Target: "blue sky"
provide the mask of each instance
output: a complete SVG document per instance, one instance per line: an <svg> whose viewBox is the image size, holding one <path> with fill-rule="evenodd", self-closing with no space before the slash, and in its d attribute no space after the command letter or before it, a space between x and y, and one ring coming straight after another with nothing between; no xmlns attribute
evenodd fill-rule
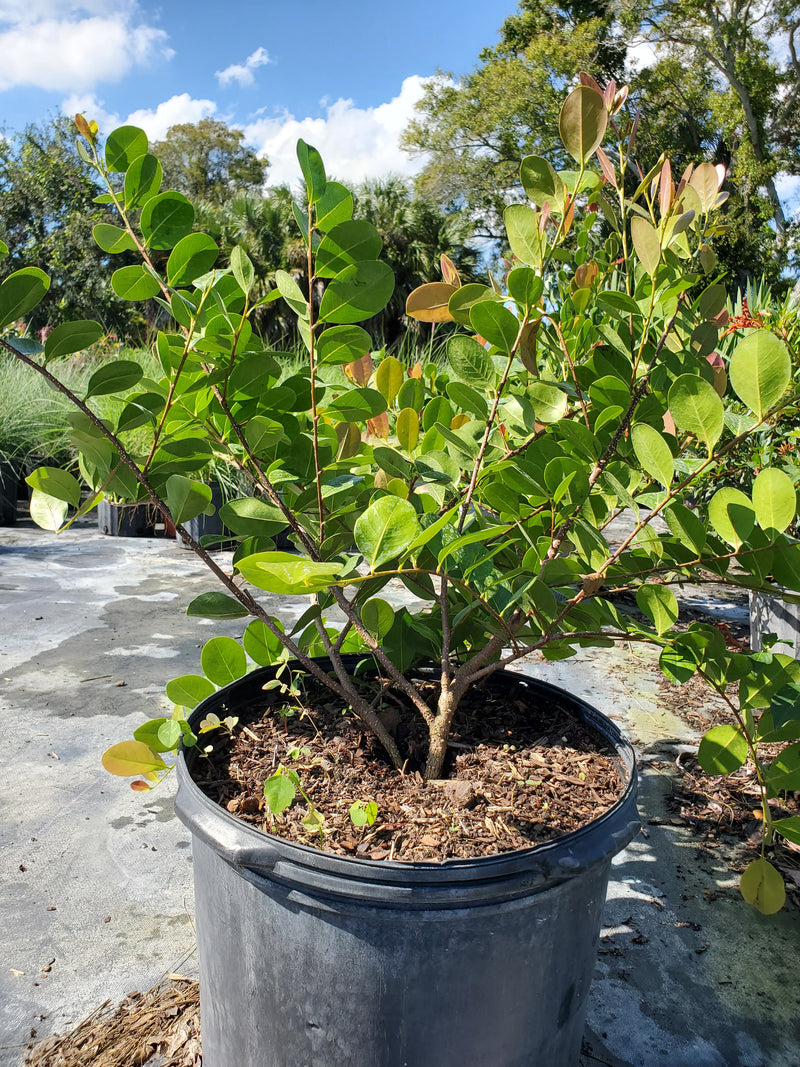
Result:
<svg viewBox="0 0 800 1067"><path fill-rule="evenodd" d="M294 144L299 135L320 148L330 170L353 181L387 172L412 173L420 165L398 149L397 138L411 116L423 82L439 69L459 75L474 68L481 47L495 43L502 20L516 10L516 0L347 0L259 0L182 0L0 0L0 119L6 129L16 129L54 113L80 111L99 122L102 132L129 121L144 127L153 140L163 136L170 125L212 116L244 129L249 142L271 159L271 183L295 177Z"/></svg>

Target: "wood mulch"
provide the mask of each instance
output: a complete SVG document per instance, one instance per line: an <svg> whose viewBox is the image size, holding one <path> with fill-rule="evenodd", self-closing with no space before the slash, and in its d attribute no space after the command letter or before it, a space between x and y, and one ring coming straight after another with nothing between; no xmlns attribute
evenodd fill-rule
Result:
<svg viewBox="0 0 800 1067"><path fill-rule="evenodd" d="M202 1061L200 1042L199 993L197 980L179 975L170 975L145 993L132 992L116 1007L106 1001L68 1033L53 1035L30 1047L24 1061L24 1067L151 1067L201 1067Z"/></svg>
<svg viewBox="0 0 800 1067"><path fill-rule="evenodd" d="M754 764L749 760L737 771L729 775L711 776L703 772L694 754L683 752L676 757L672 794L667 798L670 820L688 826L698 837L701 848L711 852L718 841L733 846L733 869L740 871L761 854L761 825L763 818ZM694 678L680 686L670 683L659 674L659 701L701 735L713 726L732 722L730 708L700 679ZM767 850L766 856L783 873L789 906L800 907L800 847L779 837ZM778 818L800 815L800 793L791 792L769 801L773 815ZM759 752L767 764L784 748L783 743L759 746ZM728 627L720 627L731 648L740 648L747 636L741 633L732 634Z"/></svg>
<svg viewBox="0 0 800 1067"><path fill-rule="evenodd" d="M622 784L612 750L601 737L573 716L568 706L551 698L535 707L529 695L495 695L490 685L476 689L461 704L454 727L443 781L425 783L419 772L425 753L424 723L395 691L385 691L382 718L409 759L402 775L390 765L379 742L314 679L304 677L304 704L288 708L275 690L266 691L251 707L226 709L240 718L231 738L214 737L214 751L195 765L194 778L209 797L254 827L335 853L378 860L441 861L459 857L478 857L538 845L585 825L617 802ZM277 817L270 813L263 796L264 782L282 765L296 773L309 801L324 820L321 832L310 832L302 823L310 808L299 792L293 805ZM349 818L352 803L377 804L375 824L358 827Z"/></svg>

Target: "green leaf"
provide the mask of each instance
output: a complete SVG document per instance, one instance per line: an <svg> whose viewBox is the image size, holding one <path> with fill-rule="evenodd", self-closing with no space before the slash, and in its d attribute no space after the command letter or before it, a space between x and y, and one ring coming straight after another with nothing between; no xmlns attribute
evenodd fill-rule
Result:
<svg viewBox="0 0 800 1067"><path fill-rule="evenodd" d="M564 204L565 188L563 182L549 162L542 157L530 155L524 158L521 163L520 174L521 183L529 199L540 208L549 202L553 210Z"/></svg>
<svg viewBox="0 0 800 1067"><path fill-rule="evenodd" d="M279 291L290 308L302 318L308 318L308 302L299 286L292 276L283 270L275 270L275 281Z"/></svg>
<svg viewBox="0 0 800 1067"><path fill-rule="evenodd" d="M354 204L352 195L346 187L335 181L327 181L325 191L316 203L316 228L324 233L343 222L351 220L353 212Z"/></svg>
<svg viewBox="0 0 800 1067"><path fill-rule="evenodd" d="M403 555L419 533L419 524L414 506L407 500L387 496L378 498L359 516L354 527L354 538L358 548L373 571L382 565L398 556Z"/></svg>
<svg viewBox="0 0 800 1067"><path fill-rule="evenodd" d="M795 844L800 844L800 816L792 816L782 819L774 820L772 824L772 828L788 840Z"/></svg>
<svg viewBox="0 0 800 1067"><path fill-rule="evenodd" d="M110 254L116 254L126 251L132 251L136 249L136 244L132 236L123 228L111 224L101 223L94 226L92 232L96 244L104 251Z"/></svg>
<svg viewBox="0 0 800 1067"><path fill-rule="evenodd" d="M239 536L272 537L285 529L287 524L285 517L279 508L259 498L245 497L228 501L219 510L219 516L225 526Z"/></svg>
<svg viewBox="0 0 800 1067"><path fill-rule="evenodd" d="M481 301L473 305L470 314L470 319L472 327L491 344L497 347L502 352L506 354L511 352L516 342L520 327L520 323L510 310L500 303L485 301Z"/></svg>
<svg viewBox="0 0 800 1067"><path fill-rule="evenodd" d="M506 282L509 294L520 308L529 309L539 304L543 290L543 281L531 267L518 267L511 270L507 277ZM516 322L519 330L520 323Z"/></svg>
<svg viewBox="0 0 800 1067"><path fill-rule="evenodd" d="M166 697L173 703L191 709L216 691L213 683L201 675L183 675L168 682L166 686Z"/></svg>
<svg viewBox="0 0 800 1067"><path fill-rule="evenodd" d="M773 761L767 770L765 776L766 783L772 795L785 791L795 791L800 789L800 744L796 743L785 747Z"/></svg>
<svg viewBox="0 0 800 1067"><path fill-rule="evenodd" d="M124 200L125 206L128 210L141 208L147 201L157 194L160 188L163 174L162 165L156 156L146 153L135 158L127 169L124 181Z"/></svg>
<svg viewBox="0 0 800 1067"><path fill-rule="evenodd" d="M720 398L710 383L693 374L687 374L679 376L669 389L668 398L669 409L679 429L693 434L705 444L710 454L722 433L724 424L724 409Z"/></svg>
<svg viewBox="0 0 800 1067"><path fill-rule="evenodd" d="M100 324L91 320L76 320L69 322L65 322L54 328L45 341L45 361L82 351L94 344L103 336L104 330Z"/></svg>
<svg viewBox="0 0 800 1067"><path fill-rule="evenodd" d="M268 808L273 815L279 814L292 804L296 796L296 788L291 780L279 770L266 780L263 787L263 792Z"/></svg>
<svg viewBox="0 0 800 1067"><path fill-rule="evenodd" d="M356 801L351 806L349 810L350 819L354 826L359 827L367 825L373 825L377 817L378 809L376 802L372 801L368 802L360 801Z"/></svg>
<svg viewBox="0 0 800 1067"><path fill-rule="evenodd" d="M491 288L477 283L467 283L450 295L447 307L448 313L459 324L469 327L470 323L470 312L475 303L485 300L496 300L497 296Z"/></svg>
<svg viewBox="0 0 800 1067"><path fill-rule="evenodd" d="M680 640L671 645L664 648L659 656L659 666L662 672L669 681L677 685L683 684L691 679L697 669L698 663L696 657Z"/></svg>
<svg viewBox="0 0 800 1067"><path fill-rule="evenodd" d="M316 203L326 192L327 181L323 162L319 151L302 140L298 139L296 150L299 163L306 185L307 198L312 203Z"/></svg>
<svg viewBox="0 0 800 1067"><path fill-rule="evenodd" d="M420 425L419 414L412 408L403 408L398 414L395 426L395 431L401 447L410 453L414 450L418 442Z"/></svg>
<svg viewBox="0 0 800 1067"><path fill-rule="evenodd" d="M86 398L119 392L123 392L137 384L143 376L143 371L140 364L132 360L116 360L102 366L90 377Z"/></svg>
<svg viewBox="0 0 800 1067"><path fill-rule="evenodd" d="M30 517L41 528L55 532L59 531L65 523L68 512L68 503L56 497L51 496L35 488L31 493L30 508Z"/></svg>
<svg viewBox="0 0 800 1067"><path fill-rule="evenodd" d="M243 643L247 655L255 662L261 666L270 666L277 662L283 654L284 649L280 641L270 630L262 620L256 618L247 627L244 634ZM278 628L283 629L277 620L273 620Z"/></svg>
<svg viewBox="0 0 800 1067"><path fill-rule="evenodd" d="M126 125L116 129L108 135L105 146L105 163L108 170L112 172L125 172L133 161L139 157L146 154L148 150L148 140L145 131L132 125Z"/></svg>
<svg viewBox="0 0 800 1067"><path fill-rule="evenodd" d="M212 490L210 486L202 482L195 481L178 474L173 474L166 481L166 499L173 521L176 525L185 523L202 514L210 514Z"/></svg>
<svg viewBox="0 0 800 1067"><path fill-rule="evenodd" d="M677 501L667 506L662 513L673 536L683 544L699 554L706 544L707 536L705 526L692 511Z"/></svg>
<svg viewBox="0 0 800 1067"><path fill-rule="evenodd" d="M633 426L631 433L631 439L636 457L644 470L653 478L667 489L670 487L674 473L674 464L671 450L661 434L653 427L645 423L638 423Z"/></svg>
<svg viewBox="0 0 800 1067"><path fill-rule="evenodd" d="M200 595L192 600L186 610L187 616L193 616L211 619L233 619L245 617L250 613L238 600L222 592L212 591Z"/></svg>
<svg viewBox="0 0 800 1067"><path fill-rule="evenodd" d="M463 382L457 381L447 382L446 391L448 396L456 407L477 417L484 420L488 418L489 410L485 395ZM435 398L439 400L444 398ZM428 405L426 412L430 406Z"/></svg>
<svg viewBox="0 0 800 1067"><path fill-rule="evenodd" d="M386 401L383 395L375 389L364 387L349 390L333 400L325 409L325 413L338 421L353 422L363 422L386 411Z"/></svg>
<svg viewBox="0 0 800 1067"><path fill-rule="evenodd" d="M490 357L485 349L474 338L460 334L451 337L447 346L448 361L456 374L467 382L477 386L490 387L494 385L496 380L496 372Z"/></svg>
<svg viewBox="0 0 800 1067"><path fill-rule="evenodd" d="M133 735L135 740L145 745L153 752L157 753L174 751L182 734L181 726L177 721L161 717L148 721L134 731Z"/></svg>
<svg viewBox="0 0 800 1067"><path fill-rule="evenodd" d="M792 480L784 470L774 467L761 470L753 482L752 493L753 504L757 520L762 529L783 532L795 518L797 503L797 494Z"/></svg>
<svg viewBox="0 0 800 1067"><path fill-rule="evenodd" d="M146 745L139 741L133 740L119 743L108 749L101 758L102 766L110 773L121 777L144 775L150 775L161 770L167 770L167 764Z"/></svg>
<svg viewBox="0 0 800 1067"><path fill-rule="evenodd" d="M367 260L375 261L379 257L383 243L379 233L373 224L365 220L350 220L332 228L321 241L316 252L316 276L326 278L332 278L349 266Z"/></svg>
<svg viewBox="0 0 800 1067"><path fill-rule="evenodd" d="M241 646L232 638L225 636L211 638L204 646L201 652L201 667L207 678L217 686L223 686L245 675L247 669L245 653Z"/></svg>
<svg viewBox="0 0 800 1067"><path fill-rule="evenodd" d="M219 250L214 240L206 233L191 233L179 240L171 252L167 264L167 276L169 284L175 286L188 284L210 271L217 259Z"/></svg>
<svg viewBox="0 0 800 1067"><path fill-rule="evenodd" d="M140 220L140 228L150 249L165 250L174 248L180 240L191 232L194 222L194 208L189 200L182 194L176 191L167 191L149 199L142 210Z"/></svg>
<svg viewBox="0 0 800 1067"><path fill-rule="evenodd" d="M251 584L268 592L284 595L297 595L322 591L332 584L337 584L342 568L342 563L318 563L288 552L268 551L253 554L237 561L236 567Z"/></svg>
<svg viewBox="0 0 800 1067"><path fill-rule="evenodd" d="M381 598L375 597L366 602L361 609L361 620L368 631L379 640L386 636L394 624L395 613L390 604Z"/></svg>
<svg viewBox="0 0 800 1067"><path fill-rule="evenodd" d="M353 324L371 317L383 309L391 297L395 283L393 271L387 264L377 260L365 260L347 267L333 278L326 289L320 305L319 316L321 321L337 324Z"/></svg>
<svg viewBox="0 0 800 1067"><path fill-rule="evenodd" d="M354 325L341 325L331 327L323 331L317 340L317 355L319 364L340 365L352 362L369 352L372 346L372 341L369 334L361 327Z"/></svg>
<svg viewBox="0 0 800 1067"><path fill-rule="evenodd" d="M379 363L375 376L375 385L377 389L384 397L388 407L392 405L405 379L405 367L399 360L392 356L387 356Z"/></svg>
<svg viewBox="0 0 800 1067"><path fill-rule="evenodd" d="M0 285L0 329L17 320L23 318L40 303L50 287L50 279L43 271L36 267L26 267L9 275Z"/></svg>
<svg viewBox="0 0 800 1067"><path fill-rule="evenodd" d="M572 90L562 106L559 118L559 131L562 142L567 150L579 164L584 164L602 142L607 127L608 115L603 98L596 90L587 86L581 85Z"/></svg>
<svg viewBox="0 0 800 1067"><path fill-rule="evenodd" d="M742 874L740 885L740 890L744 900L764 915L776 914L785 904L785 886L783 876L770 862L763 858L758 858L750 863Z"/></svg>
<svg viewBox="0 0 800 1067"><path fill-rule="evenodd" d="M709 502L708 509L708 518L714 529L726 542L738 548L750 535L755 525L756 515L752 503L743 492L732 487L724 487L716 492Z"/></svg>
<svg viewBox="0 0 800 1067"><path fill-rule="evenodd" d="M255 283L255 271L252 262L244 249L240 245L236 245L231 252L230 263L233 275L239 286L246 295L249 295Z"/></svg>
<svg viewBox="0 0 800 1067"><path fill-rule="evenodd" d="M647 273L652 277L656 272L660 262L661 249L658 233L651 223L643 217L634 215L631 220L631 235L636 255Z"/></svg>
<svg viewBox="0 0 800 1067"><path fill-rule="evenodd" d="M637 589L636 596L637 604L644 614L650 619L659 635L663 634L668 631L677 620L679 612L677 600L673 592L668 586L656 584L643 584Z"/></svg>
<svg viewBox="0 0 800 1067"><path fill-rule="evenodd" d="M541 269L542 265L542 243L544 239L539 227L540 217L534 209L522 204L513 204L506 208L503 215L507 238L513 254L524 264Z"/></svg>
<svg viewBox="0 0 800 1067"><path fill-rule="evenodd" d="M760 418L779 400L786 390L791 380L791 359L786 343L765 329L755 329L740 340L730 360L729 373L731 385L741 400Z"/></svg>
<svg viewBox="0 0 800 1067"><path fill-rule="evenodd" d="M698 751L698 762L705 773L712 775L730 774L744 764L748 756L747 740L740 727L727 724L711 727L701 740Z"/></svg>
<svg viewBox="0 0 800 1067"><path fill-rule="evenodd" d="M80 505L81 493L81 485L72 475L62 469L44 466L36 469L24 480L32 488L58 500L67 502L76 508Z"/></svg>
<svg viewBox="0 0 800 1067"><path fill-rule="evenodd" d="M113 273L111 279L111 286L116 295L125 300L147 300L157 295L160 291L158 280L139 264L119 268Z"/></svg>
<svg viewBox="0 0 800 1067"><path fill-rule="evenodd" d="M547 424L556 422L563 418L567 410L568 400L566 393L555 384L538 379L531 383L527 391L527 395L533 405L536 419L541 422Z"/></svg>

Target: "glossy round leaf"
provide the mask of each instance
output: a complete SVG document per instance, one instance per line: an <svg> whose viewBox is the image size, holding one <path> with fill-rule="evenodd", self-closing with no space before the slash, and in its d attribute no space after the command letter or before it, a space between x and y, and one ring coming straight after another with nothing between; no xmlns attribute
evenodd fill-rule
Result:
<svg viewBox="0 0 800 1067"><path fill-rule="evenodd" d="M145 131L132 125L126 125L116 129L109 134L105 146L105 161L107 169L112 172L125 172L137 157L147 154L148 149L148 140Z"/></svg>
<svg viewBox="0 0 800 1067"><path fill-rule="evenodd" d="M763 914L768 915L777 913L784 905L786 896L783 876L770 862L763 858L758 858L750 863L741 876L740 890L745 900Z"/></svg>
<svg viewBox="0 0 800 1067"><path fill-rule="evenodd" d="M738 344L730 360L729 371L731 385L741 400L760 418L783 396L791 379L791 358L785 342L766 329L757 329L748 333Z"/></svg>
<svg viewBox="0 0 800 1067"><path fill-rule="evenodd" d="M36 267L26 267L9 275L0 285L0 329L17 320L23 318L40 303L50 287L50 279L43 271Z"/></svg>
<svg viewBox="0 0 800 1067"><path fill-rule="evenodd" d="M132 251L136 249L136 244L130 233L122 227L105 223L101 223L94 226L92 232L95 243L104 251L110 254L117 254L127 251Z"/></svg>
<svg viewBox="0 0 800 1067"><path fill-rule="evenodd" d="M386 636L394 623L395 615L394 610L389 603L377 596L365 602L361 611L361 618L365 627L374 637L381 639Z"/></svg>
<svg viewBox="0 0 800 1067"><path fill-rule="evenodd" d="M757 520L761 529L782 532L794 521L797 508L797 495L793 481L785 471L779 468L766 468L757 475L753 483L752 496Z"/></svg>
<svg viewBox="0 0 800 1067"><path fill-rule="evenodd" d="M708 509L709 520L714 529L726 542L737 547L749 538L756 521L756 514L750 500L742 491L732 487L724 487L716 492L709 502Z"/></svg>
<svg viewBox="0 0 800 1067"><path fill-rule="evenodd" d="M543 260L542 251L542 242L546 240L540 230L540 215L533 209L523 204L515 204L506 208L503 215L508 241L513 253L523 264L541 269Z"/></svg>
<svg viewBox="0 0 800 1067"><path fill-rule="evenodd" d="M416 510L410 502L396 497L379 497L358 518L354 527L354 537L356 545L373 571L385 563L404 553L420 531Z"/></svg>
<svg viewBox="0 0 800 1067"><path fill-rule="evenodd" d="M325 191L316 203L316 228L324 233L336 226L352 218L354 203L352 195L346 187L335 181L327 181Z"/></svg>
<svg viewBox="0 0 800 1067"><path fill-rule="evenodd" d="M217 245L209 235L202 233L191 233L177 243L170 254L167 264L167 276L169 284L175 286L188 284L205 274L215 265L219 252Z"/></svg>
<svg viewBox="0 0 800 1067"><path fill-rule="evenodd" d="M45 360L47 361L84 350L97 342L104 334L103 327L97 322L90 320L76 320L63 323L55 327L45 341Z"/></svg>
<svg viewBox="0 0 800 1067"><path fill-rule="evenodd" d="M372 346L372 341L369 334L361 327L354 325L343 325L331 327L323 331L317 339L316 346L317 357L320 364L338 365L347 364L369 352Z"/></svg>
<svg viewBox="0 0 800 1067"><path fill-rule="evenodd" d="M631 236L636 254L645 271L652 276L656 273L660 260L661 251L658 233L653 225L646 219L640 216L634 215L631 220Z"/></svg>
<svg viewBox="0 0 800 1067"><path fill-rule="evenodd" d="M483 346L478 343L474 338L458 333L449 339L447 347L448 361L454 372L466 382L481 387L488 387L493 386L496 380L496 371L489 355Z"/></svg>
<svg viewBox="0 0 800 1067"><path fill-rule="evenodd" d="M266 625L261 619L255 619L247 626L243 638L243 645L248 656L255 662L261 666L268 666L277 662L283 652L283 647L278 638Z"/></svg>
<svg viewBox="0 0 800 1067"><path fill-rule="evenodd" d="M679 612L677 600L674 593L668 586L657 584L643 584L637 589L636 596L637 605L653 624L658 634L663 634L668 631L677 620Z"/></svg>
<svg viewBox="0 0 800 1067"><path fill-rule="evenodd" d="M348 266L365 261L378 259L382 246L382 240L375 226L365 220L349 220L331 228L323 238L316 250L316 275L325 278L333 278Z"/></svg>
<svg viewBox="0 0 800 1067"><path fill-rule="evenodd" d="M674 473L674 463L671 450L661 434L653 427L645 423L638 423L633 426L631 433L631 439L636 457L644 470L648 474L666 488L670 487Z"/></svg>
<svg viewBox="0 0 800 1067"><path fill-rule="evenodd" d="M223 686L245 675L247 669L245 652L235 640L226 636L211 638L203 647L201 654L201 667L207 678L217 686Z"/></svg>
<svg viewBox="0 0 800 1067"><path fill-rule="evenodd" d="M109 773L123 777L134 776L142 774L148 775L161 770L166 770L167 766L161 758L157 755L146 745L140 741L130 740L114 745L105 752L101 758L102 765Z"/></svg>
<svg viewBox="0 0 800 1067"><path fill-rule="evenodd" d="M565 188L563 182L549 162L542 157L530 155L524 158L521 163L520 174L521 183L527 196L537 207L541 207L548 202L554 210L564 203Z"/></svg>
<svg viewBox="0 0 800 1067"><path fill-rule="evenodd" d="M70 473L59 468L43 466L33 471L25 480L30 487L58 500L66 502L75 507L79 506L81 498L81 486L77 479Z"/></svg>
<svg viewBox="0 0 800 1067"><path fill-rule="evenodd" d="M744 764L748 756L747 740L740 727L728 724L723 724L709 729L701 740L698 750L698 762L705 773L712 775L730 774Z"/></svg>
<svg viewBox="0 0 800 1067"><path fill-rule="evenodd" d="M160 288L158 281L140 265L136 264L120 268L113 273L111 279L111 286L116 295L125 300L147 300L159 294Z"/></svg>
<svg viewBox="0 0 800 1067"><path fill-rule="evenodd" d="M470 319L473 329L503 353L507 354L511 352L516 342L519 333L520 323L511 311L500 303L486 301L482 301L475 304L470 311Z"/></svg>
<svg viewBox="0 0 800 1067"><path fill-rule="evenodd" d="M296 794L296 787L288 777L280 772L277 772L264 782L263 792L268 808L273 815L279 814L293 804Z"/></svg>
<svg viewBox="0 0 800 1067"><path fill-rule="evenodd" d="M527 395L533 405L536 419L542 423L548 424L556 422L565 416L568 405L568 398L565 392L555 384L541 380L534 380L528 388Z"/></svg>
<svg viewBox="0 0 800 1067"><path fill-rule="evenodd" d="M422 285L413 290L409 295L406 302L406 314L417 321L428 322L440 322L451 321L453 317L449 309L450 300L455 294L460 293L461 289L443 282L430 282Z"/></svg>
<svg viewBox="0 0 800 1067"><path fill-rule="evenodd" d="M191 232L194 222L194 208L189 200L182 194L176 191L167 191L148 200L141 212L140 226L148 247L152 249L165 250L174 248L180 240Z"/></svg>
<svg viewBox="0 0 800 1067"><path fill-rule="evenodd" d="M587 86L581 85L572 90L562 106L559 118L559 130L562 142L567 150L579 164L585 163L591 156L602 142L607 128L608 115L603 98L596 90Z"/></svg>
<svg viewBox="0 0 800 1067"><path fill-rule="evenodd" d="M128 210L141 208L146 202L158 193L161 185L163 172L161 163L156 156L146 153L135 158L126 171L124 183L124 198L125 206Z"/></svg>
<svg viewBox="0 0 800 1067"><path fill-rule="evenodd" d="M68 503L34 488L31 495L30 504L30 517L40 528L57 532L63 527L68 515Z"/></svg>
<svg viewBox="0 0 800 1067"><path fill-rule="evenodd" d="M676 424L680 430L693 434L704 443L710 453L722 434L724 423L724 411L722 402L711 384L694 374L680 375L669 389L668 400L669 409Z"/></svg>
<svg viewBox="0 0 800 1067"><path fill-rule="evenodd" d="M319 315L321 321L337 324L353 324L371 317L383 309L388 302L394 289L394 273L385 262L368 260L351 265L335 276L328 285L321 301Z"/></svg>
<svg viewBox="0 0 800 1067"><path fill-rule="evenodd" d="M102 366L90 377L86 398L114 393L123 392L137 384L143 376L142 366L137 362L132 360L116 360Z"/></svg>
<svg viewBox="0 0 800 1067"><path fill-rule="evenodd" d="M337 582L342 568L340 563L319 563L291 553L275 551L266 551L253 554L237 561L236 567L251 584L266 591L282 595L296 595L318 592Z"/></svg>
<svg viewBox="0 0 800 1067"><path fill-rule="evenodd" d="M387 356L379 363L375 376L375 385L377 389L384 397L388 406L391 407L405 379L405 367L399 360L392 356Z"/></svg>
<svg viewBox="0 0 800 1067"><path fill-rule="evenodd" d="M173 703L189 709L193 708L202 700L216 692L214 684L205 677L198 675L184 675L167 682L166 691L167 698Z"/></svg>

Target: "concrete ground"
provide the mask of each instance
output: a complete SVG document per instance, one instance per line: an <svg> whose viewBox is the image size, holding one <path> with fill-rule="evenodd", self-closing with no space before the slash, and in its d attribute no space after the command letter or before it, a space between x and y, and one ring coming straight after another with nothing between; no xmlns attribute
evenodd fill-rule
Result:
<svg viewBox="0 0 800 1067"><path fill-rule="evenodd" d="M194 557L169 541L102 537L89 522L56 538L24 521L0 532L0 715L4 774L0 775L2 907L0 929L0 1067L20 1067L28 1041L74 1025L105 1000L148 988L167 972L194 973L190 837L172 813L172 781L151 794L137 794L101 769L100 753L167 704L162 687L170 677L197 670L199 645L216 632L241 633L244 621L218 626L185 617L180 609L211 583ZM527 663L523 668L574 691L619 720L636 742L642 759L641 808L645 830L614 863L588 1018L583 1067L796 1067L800 1062L800 986L797 980L800 914L786 911L765 919L740 900L721 848L710 857L685 828L663 823L671 766L680 747L697 743L686 726L659 703L651 659L623 650L554 663ZM287 620L305 607L284 602ZM723 615L739 605L713 604Z"/></svg>

